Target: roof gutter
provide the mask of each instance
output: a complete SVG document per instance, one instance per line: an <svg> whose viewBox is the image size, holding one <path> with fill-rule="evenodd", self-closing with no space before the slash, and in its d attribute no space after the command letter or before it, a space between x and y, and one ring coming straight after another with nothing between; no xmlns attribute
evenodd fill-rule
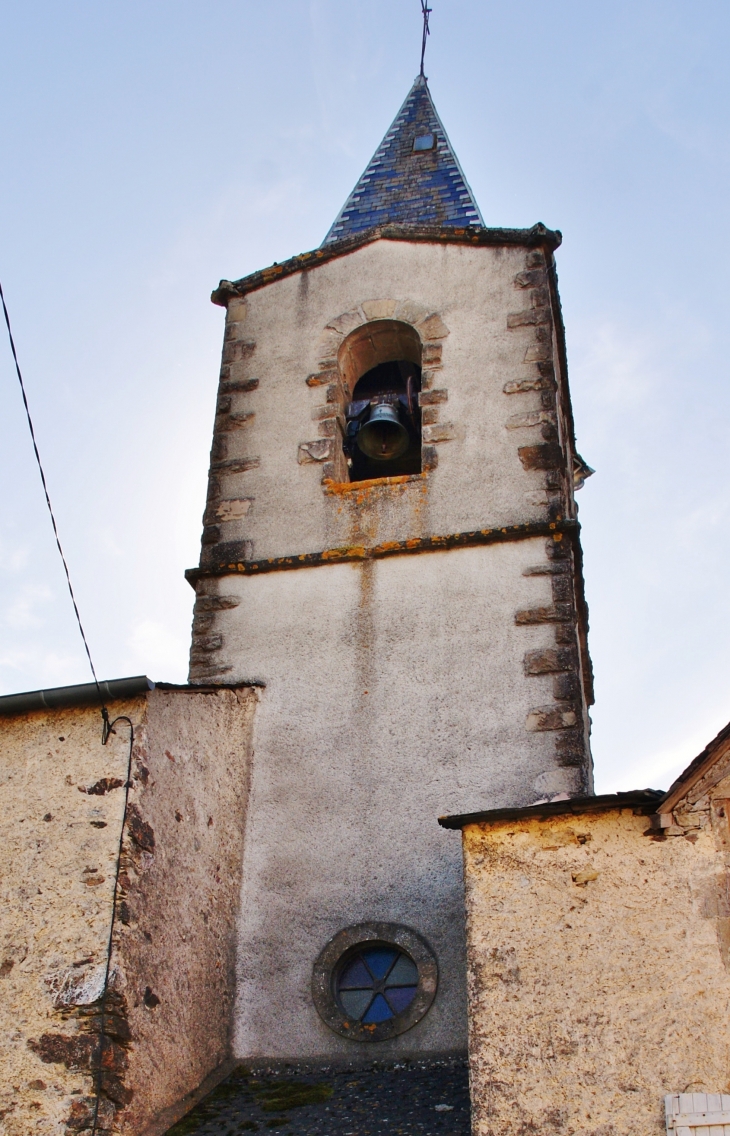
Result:
<svg viewBox="0 0 730 1136"><path fill-rule="evenodd" d="M8 695L0 697L0 716L7 716L45 709L57 709L75 706L99 705L99 692L95 683L77 685L60 687ZM155 689L155 683L146 676L134 676L113 680L99 682L102 699L111 701L133 697Z"/></svg>
<svg viewBox="0 0 730 1136"><path fill-rule="evenodd" d="M646 789L610 794L572 798L566 800L547 802L530 806L506 808L438 818L438 823L446 829L460 829L470 824L486 824L514 820L595 813L631 808L642 815L653 815L665 795L663 791Z"/></svg>

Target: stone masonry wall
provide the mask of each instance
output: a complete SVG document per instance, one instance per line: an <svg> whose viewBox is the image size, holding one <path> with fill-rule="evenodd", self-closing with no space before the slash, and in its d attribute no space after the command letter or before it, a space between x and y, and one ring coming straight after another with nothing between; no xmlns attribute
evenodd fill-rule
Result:
<svg viewBox="0 0 730 1136"><path fill-rule="evenodd" d="M92 1091L90 1068L98 1027L98 1012L110 922L114 871L122 814L128 743L126 730L111 738L106 748L101 745L101 717L96 707L34 713L0 720L0 886L2 890L0 910L0 1131L4 1136L61 1133L88 1115L87 1103ZM112 715L125 714L138 724L144 716L145 699L109 704Z"/></svg>
<svg viewBox="0 0 730 1136"><path fill-rule="evenodd" d="M125 1083L130 1096L121 1130L129 1136L141 1135L147 1121L180 1100L229 1057L232 1007L235 994L235 953L250 769L252 724L257 694L249 688L200 692L156 689L149 696L147 717L135 752L135 774L143 784L130 816L121 877L120 920L114 958L121 974L120 989L126 1000L131 1043L129 1069Z"/></svg>
<svg viewBox="0 0 730 1136"><path fill-rule="evenodd" d="M99 1130L140 1136L154 1117L189 1093L228 1056L237 914L254 694L248 689L196 692L180 688L153 691L146 697L109 705L112 716L127 715L135 726L135 741L107 1007ZM129 727L121 722L106 748L101 745L101 719L97 709L84 707L0 719L4 774L0 783L0 880L3 902L0 947L0 1029L3 1074L0 1089L0 1131L5 1136L91 1131L99 1052L100 1012L128 756Z"/></svg>
<svg viewBox="0 0 730 1136"><path fill-rule="evenodd" d="M730 977L722 944L729 891L721 844L728 834L710 826L709 808L662 833L652 828L647 817L634 815L632 810L468 825L463 832L467 914L471 1080L475 1136L522 1136L533 1132L588 1136L660 1136L664 1131L663 1096L672 1092L730 1092ZM725 809L717 808L718 821L726 825Z"/></svg>

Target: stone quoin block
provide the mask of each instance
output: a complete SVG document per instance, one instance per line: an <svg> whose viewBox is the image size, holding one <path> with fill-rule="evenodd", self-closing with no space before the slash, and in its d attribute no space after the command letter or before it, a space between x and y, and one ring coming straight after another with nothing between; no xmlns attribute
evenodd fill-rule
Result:
<svg viewBox="0 0 730 1136"><path fill-rule="evenodd" d="M227 522L239 520L245 517L250 511L253 506L254 498L231 498L218 501L213 510L216 520L223 522Z"/></svg>
<svg viewBox="0 0 730 1136"><path fill-rule="evenodd" d="M208 567L220 564L236 563L253 559L253 543L247 539L239 541L230 541L204 546L201 561L201 566Z"/></svg>
<svg viewBox="0 0 730 1136"><path fill-rule="evenodd" d="M523 663L525 674L530 675L536 675L575 670L577 666L577 656L575 650L564 648L544 648L530 651L525 654Z"/></svg>
<svg viewBox="0 0 730 1136"><path fill-rule="evenodd" d="M456 430L453 423L442 423L444 424L429 426L424 426L422 433L424 443L436 443L448 441L456 438Z"/></svg>
<svg viewBox="0 0 730 1136"><path fill-rule="evenodd" d="M526 326L531 326L541 324L548 324L551 318L550 309L547 307L536 307L509 314L507 318L507 325L509 329L513 329Z"/></svg>
<svg viewBox="0 0 730 1136"><path fill-rule="evenodd" d="M557 443L547 443L531 446L523 446L518 448L518 456L525 470L543 470L556 469L562 466L564 460L561 448Z"/></svg>
<svg viewBox="0 0 730 1136"><path fill-rule="evenodd" d="M331 439L317 439L310 442L300 443L298 448L297 459L300 464L318 463L327 461L333 456L333 447Z"/></svg>
<svg viewBox="0 0 730 1136"><path fill-rule="evenodd" d="M543 286L545 282L545 273L544 269L534 269L520 272L515 276L514 281L517 286L524 289Z"/></svg>
<svg viewBox="0 0 730 1136"><path fill-rule="evenodd" d="M234 474L246 472L259 467L261 463L261 459L257 456L252 458L239 458L216 462L211 465L211 470L215 472Z"/></svg>
<svg viewBox="0 0 730 1136"><path fill-rule="evenodd" d="M199 595L196 600L195 606L197 611L204 612L226 610L237 607L241 602L240 597L229 595Z"/></svg>
<svg viewBox="0 0 730 1136"><path fill-rule="evenodd" d="M526 393L532 391L538 391L553 386L553 382L550 379L543 376L537 376L526 379L514 380L505 383L502 389L505 394Z"/></svg>
<svg viewBox="0 0 730 1136"><path fill-rule="evenodd" d="M539 343L529 345L525 352L524 359L524 363L539 362L550 360L551 351L548 344Z"/></svg>
<svg viewBox="0 0 730 1136"><path fill-rule="evenodd" d="M447 402L448 398L448 391L445 389L433 389L426 391L420 391L418 398L418 404L422 407Z"/></svg>
<svg viewBox="0 0 730 1136"><path fill-rule="evenodd" d="M532 709L527 716L525 728L529 731L547 731L560 730L575 726L577 722L577 713L575 707L563 707L545 706Z"/></svg>
<svg viewBox="0 0 730 1136"><path fill-rule="evenodd" d="M339 372L335 369L327 369L309 375L306 380L306 384L310 387L320 386L339 381Z"/></svg>
<svg viewBox="0 0 730 1136"><path fill-rule="evenodd" d="M225 394L232 393L247 393L256 390L259 386L259 378L251 378L246 380L229 380L223 381L220 385L220 391Z"/></svg>
<svg viewBox="0 0 730 1136"><path fill-rule="evenodd" d="M505 424L507 429L516 429L533 427L544 424L555 425L555 416L544 410L536 410L514 415L509 418Z"/></svg>
<svg viewBox="0 0 730 1136"><path fill-rule="evenodd" d="M540 607L521 610L515 613L515 623L519 625L525 625L545 623L556 623L572 620L574 613L572 605L568 603L558 603L548 607Z"/></svg>

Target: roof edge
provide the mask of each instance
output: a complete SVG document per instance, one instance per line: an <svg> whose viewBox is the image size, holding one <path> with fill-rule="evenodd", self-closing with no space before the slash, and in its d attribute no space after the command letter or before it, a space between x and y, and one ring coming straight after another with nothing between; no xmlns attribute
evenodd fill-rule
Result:
<svg viewBox="0 0 730 1136"><path fill-rule="evenodd" d="M59 709L86 706L100 707L98 693L95 683L89 683L0 696L0 717L8 717L38 710ZM266 683L259 679L248 679L232 683L214 683L192 684L156 683L146 676L132 676L125 678L100 682L99 686L105 701L121 700L149 693L154 690L195 694L214 693L223 690L236 690L250 688L265 688Z"/></svg>
<svg viewBox="0 0 730 1136"><path fill-rule="evenodd" d="M653 815L665 794L662 790L644 789L602 795L570 798L566 800L548 802L519 807L498 809L438 818L438 824L447 829L459 829L474 823L488 824L504 821L536 818L543 819L555 816L574 815L605 812L626 808L639 809L642 815Z"/></svg>
<svg viewBox="0 0 730 1136"><path fill-rule="evenodd" d="M705 748L679 775L666 792L659 812L671 812L683 798L706 773L719 758L723 757L729 747L723 743L730 742L730 723L728 723Z"/></svg>
<svg viewBox="0 0 730 1136"><path fill-rule="evenodd" d="M485 228L473 228L450 226L416 226L386 225L373 228L302 254L253 273L236 281L222 280L211 295L212 303L226 307L230 300L257 290L283 277L295 274L337 258L378 240L388 240L433 243L451 243L481 246L501 246L514 245L530 247L542 246L553 252L562 242L562 235L559 230L551 230L540 222L527 229Z"/></svg>
<svg viewBox="0 0 730 1136"><path fill-rule="evenodd" d="M66 686L0 696L0 717L40 710L99 704L99 692L94 682L90 683ZM154 690L156 684L146 676L143 675L99 682L99 688L103 698L110 701L128 698Z"/></svg>

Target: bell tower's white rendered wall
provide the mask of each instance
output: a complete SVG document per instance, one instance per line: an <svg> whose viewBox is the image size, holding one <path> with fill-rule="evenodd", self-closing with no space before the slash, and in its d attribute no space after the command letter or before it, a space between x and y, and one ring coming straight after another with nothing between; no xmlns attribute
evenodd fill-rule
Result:
<svg viewBox="0 0 730 1136"><path fill-rule="evenodd" d="M372 1060L400 1055L465 1051L466 1005L460 840L437 825L439 814L521 805L546 796L589 791L587 656L571 476L572 434L555 291L548 277L550 252L537 248L380 240L230 300L201 570L191 574L198 594L191 661L191 682L264 682L257 712L243 872L234 1050L240 1058ZM341 469L336 409L336 357L345 336L365 321L389 318L411 323L424 343L425 473L418 477L356 490L322 482ZM331 1032L318 1016L310 994L312 965L325 943L347 925L375 919L407 924L426 938L438 957L441 984L433 1006L418 1026L390 1042L358 1046ZM458 546L434 552L431 538L468 534Z"/></svg>

